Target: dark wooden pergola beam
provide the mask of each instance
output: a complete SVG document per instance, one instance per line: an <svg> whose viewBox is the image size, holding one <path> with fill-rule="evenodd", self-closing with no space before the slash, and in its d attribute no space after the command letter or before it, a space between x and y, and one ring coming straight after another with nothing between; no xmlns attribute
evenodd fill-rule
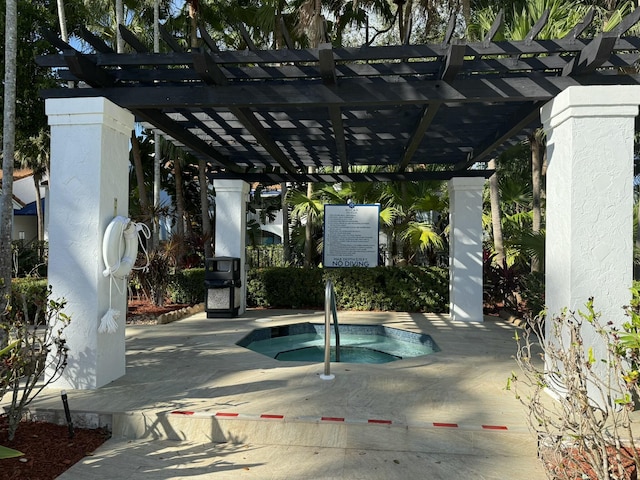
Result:
<svg viewBox="0 0 640 480"><path fill-rule="evenodd" d="M550 13L550 9L547 8L543 13L534 26L530 30L524 40L525 44L530 45L546 25L548 21Z"/></svg>
<svg viewBox="0 0 640 480"><path fill-rule="evenodd" d="M424 107L423 113L406 146L405 146L402 158L399 163L398 168L400 172L404 172L407 167L410 163L415 153L423 139L425 134L431 125L436 114L442 104L441 102L434 102Z"/></svg>
<svg viewBox="0 0 640 480"><path fill-rule="evenodd" d="M64 51L64 56L69 69L77 79L85 82L90 86L99 88L104 87L111 87L116 83L112 76L103 69L97 66L84 56L73 50Z"/></svg>
<svg viewBox="0 0 640 480"><path fill-rule="evenodd" d="M148 47L143 43L128 29L123 25L119 25L118 27L122 38L127 44L137 52L141 53L145 53L149 52Z"/></svg>
<svg viewBox="0 0 640 480"><path fill-rule="evenodd" d="M500 9L491 27L485 36L482 43L485 48L489 47L494 38L503 26L504 13L504 9Z"/></svg>
<svg viewBox="0 0 640 480"><path fill-rule="evenodd" d="M293 165L290 160L278 145L272 139L267 131L262 126L259 120L251 110L247 108L230 108L231 112L265 149L280 166L286 171L292 174L297 173L297 169Z"/></svg>
<svg viewBox="0 0 640 480"><path fill-rule="evenodd" d="M241 179L249 183L258 182L276 184L285 182L312 183L329 183L352 182L356 183L371 182L438 181L446 181L456 177L489 178L495 170L465 170L463 171L424 171L400 173L396 172L355 173L325 174L301 173L296 174L276 173L241 173L223 172L208 175L210 179Z"/></svg>
<svg viewBox="0 0 640 480"><path fill-rule="evenodd" d="M210 55L203 51L197 49L193 49L192 54L192 60L194 68L200 78L208 85L228 85L228 80L225 74L222 70L216 63Z"/></svg>
<svg viewBox="0 0 640 480"><path fill-rule="evenodd" d="M601 34L592 42L583 49L578 57L574 57L564 68L562 74L566 76L569 75L579 75L593 72L604 63L608 61L618 37L612 33L606 34Z"/></svg>
<svg viewBox="0 0 640 480"><path fill-rule="evenodd" d="M284 170L290 173L297 173L297 170L283 151L271 138L251 109L247 107L231 107L229 110L243 125L276 161ZM200 51L193 52L193 63L194 67L203 80L210 85L223 86L228 85L228 80L220 68L208 53Z"/></svg>
<svg viewBox="0 0 640 480"><path fill-rule="evenodd" d="M466 49L466 45L462 44L451 44L444 60L442 74L441 72L440 78L444 81L449 82L453 82L456 76L462 68L464 61L464 57Z"/></svg>
<svg viewBox="0 0 640 480"><path fill-rule="evenodd" d="M540 108L547 102L538 101L530 103L524 105L498 128L497 128L493 134L478 145L474 147L474 151L468 160L459 163L454 166L454 171L464 170L468 169L475 163L482 161L510 138L522 131L528 126L535 122L540 113Z"/></svg>
<svg viewBox="0 0 640 480"><path fill-rule="evenodd" d="M614 32L619 38L623 35L636 24L640 21L640 9L636 8L631 12L624 17L619 24L615 27Z"/></svg>
<svg viewBox="0 0 640 480"><path fill-rule="evenodd" d="M114 54L115 52L112 47L106 44L103 40L99 38L83 26L81 26L79 36L90 45L98 52L105 54Z"/></svg>
<svg viewBox="0 0 640 480"><path fill-rule="evenodd" d="M329 115L332 126L337 151L343 173L349 171L349 164L346 145L346 140L341 110L339 106L329 106ZM319 46L319 67L323 83L330 88L337 88L337 80L336 67L331 46L330 44L323 44Z"/></svg>
<svg viewBox="0 0 640 480"><path fill-rule="evenodd" d="M160 35L165 43L169 46L169 48L175 52L184 52L185 50L177 41L171 34L163 24L158 24Z"/></svg>
<svg viewBox="0 0 640 480"><path fill-rule="evenodd" d="M229 161L227 157L223 155L208 143L184 128L181 124L162 113L151 109L132 109L131 111L139 121L143 121L148 123L159 129L176 141L180 143L197 155L203 156L224 167L233 171L237 171L237 166Z"/></svg>
<svg viewBox="0 0 640 480"><path fill-rule="evenodd" d="M200 36L204 42L211 51L215 53L219 52L219 49L212 38L207 31L205 26L201 25L198 27L199 33L200 31Z"/></svg>
<svg viewBox="0 0 640 480"><path fill-rule="evenodd" d="M372 108L403 105L416 105L440 102L456 104L473 103L518 103L531 101L550 100L567 87L575 85L638 85L640 75L624 75L608 76L584 74L579 76L535 77L523 77L485 78L481 81L463 78L457 79L454 86L442 81L375 83L364 80L342 80L338 91L319 84L311 88L305 84L281 84L276 87L262 84L252 84L209 87L205 86L166 86L161 88L145 86L124 89L115 88L78 89L72 92L62 89L43 90L42 95L47 98L59 98L105 96L124 108L140 108L150 105L160 109L176 107L199 108L205 106L213 108L229 108L238 107L276 109L340 106L354 108Z"/></svg>
<svg viewBox="0 0 640 480"><path fill-rule="evenodd" d="M569 54L574 55L591 42L591 39L565 39L545 40L541 39L526 45L523 41L497 41L486 45L482 42L467 42L465 55L469 57L494 57L499 58L504 56ZM429 59L436 60L446 55L446 49L440 45L398 45L370 48L333 48L335 62L363 62L370 61L383 62L388 61L392 63L398 59ZM301 63L313 63L318 61L317 49L281 49L283 50L245 51L221 51L214 54L216 62L220 65L232 64L239 65L277 64L282 65ZM156 54L137 54L124 53L101 56L102 66L122 66L127 65L144 66L167 65L185 65L189 57L188 52L180 55L174 53ZM639 50L640 44L640 37L621 37L614 50L619 52ZM45 62L49 66L54 66L56 55L47 55L39 58L38 62Z"/></svg>
<svg viewBox="0 0 640 480"><path fill-rule="evenodd" d="M287 29L285 21L283 16L281 16L280 19L280 27L283 39L287 48L290 49L294 49L295 47L294 43L292 40L288 30Z"/></svg>
<svg viewBox="0 0 640 480"><path fill-rule="evenodd" d="M589 26L593 22L595 11L593 7L591 7L583 19L577 24L573 28L568 34L563 37L566 39L570 39L574 40L578 38Z"/></svg>
<svg viewBox="0 0 640 480"><path fill-rule="evenodd" d="M244 24L240 23L237 27L239 32L246 44L248 49L252 51L258 51L258 48L256 46L253 42Z"/></svg>

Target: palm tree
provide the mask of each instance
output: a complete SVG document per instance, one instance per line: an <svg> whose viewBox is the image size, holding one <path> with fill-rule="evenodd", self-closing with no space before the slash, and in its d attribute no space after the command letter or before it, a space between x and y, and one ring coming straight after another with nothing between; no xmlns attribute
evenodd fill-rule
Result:
<svg viewBox="0 0 640 480"><path fill-rule="evenodd" d="M14 156L22 168L27 168L31 170L36 194L37 234L37 238L40 242L44 241L44 215L42 210L42 206L40 190L40 185L43 179L48 176L50 161L50 140L48 130L42 129L36 136L32 136L17 149Z"/></svg>
<svg viewBox="0 0 640 480"><path fill-rule="evenodd" d="M17 0L5 0L5 52L4 59L5 65L4 88L3 123L3 177L0 216L1 220L0 227L0 319L4 319L4 314L11 294L12 262L11 242L12 237L13 183L13 170L15 143L16 91L17 26L18 19L17 8ZM6 346L6 332L0 328L0 347Z"/></svg>
<svg viewBox="0 0 640 480"><path fill-rule="evenodd" d="M153 202L154 212L158 211L160 207L160 192L161 188L160 171L160 157L161 153L160 148L160 135L154 131L154 161ZM160 11L160 0L154 0L153 19L153 49L154 53L159 53L160 49L160 45L159 41L160 35L159 31ZM153 218L152 239L152 248L156 248L159 244L159 233L160 227L155 214Z"/></svg>
<svg viewBox="0 0 640 480"><path fill-rule="evenodd" d="M498 175L496 168L496 159L491 159L488 164L488 168L495 170L494 174L489 179L490 205L492 230L494 243L494 249L496 253L495 260L498 265L502 265L505 258L504 243L503 239L501 215L500 202L500 195Z"/></svg>
<svg viewBox="0 0 640 480"><path fill-rule="evenodd" d="M57 7L61 39L67 43L69 39L67 30L66 19L65 9L64 4L64 0L57 0Z"/></svg>

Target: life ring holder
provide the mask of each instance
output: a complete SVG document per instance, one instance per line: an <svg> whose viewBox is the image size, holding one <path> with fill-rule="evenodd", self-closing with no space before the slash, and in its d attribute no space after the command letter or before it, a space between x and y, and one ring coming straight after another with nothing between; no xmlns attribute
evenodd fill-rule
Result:
<svg viewBox="0 0 640 480"><path fill-rule="evenodd" d="M103 276L122 279L128 276L133 268L137 257L139 239L137 233L137 224L130 219L123 216L116 216L108 225L104 235L102 248L103 260L106 268L103 272Z"/></svg>
<svg viewBox="0 0 640 480"><path fill-rule="evenodd" d="M137 257L140 232L148 239L151 235L147 226L141 223L137 223L124 216L115 216L105 230L102 246L103 261L105 266L103 277L109 277L109 309L102 318L98 329L99 333L115 333L118 327L117 321L121 313L111 307L112 288L113 283L121 294L126 291L127 279L133 268ZM121 291L118 280L123 280L123 287Z"/></svg>

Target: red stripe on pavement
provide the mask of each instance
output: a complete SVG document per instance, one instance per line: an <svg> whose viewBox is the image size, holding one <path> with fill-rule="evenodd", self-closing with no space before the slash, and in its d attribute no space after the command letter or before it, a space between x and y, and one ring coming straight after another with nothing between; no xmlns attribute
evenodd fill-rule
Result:
<svg viewBox="0 0 640 480"><path fill-rule="evenodd" d="M236 417L240 414L236 413L218 412L214 415L216 416L227 417Z"/></svg>
<svg viewBox="0 0 640 480"><path fill-rule="evenodd" d="M324 421L343 422L344 422L345 419L340 417L321 417L321 420Z"/></svg>
<svg viewBox="0 0 640 480"><path fill-rule="evenodd" d="M454 423L440 423L434 422L433 425L435 427L455 428L459 428L458 424Z"/></svg>
<svg viewBox="0 0 640 480"><path fill-rule="evenodd" d="M392 421L390 420L371 419L370 419L369 418L368 423L379 424L392 424Z"/></svg>
<svg viewBox="0 0 640 480"><path fill-rule="evenodd" d="M507 430L507 427L505 426L487 425L482 425L483 430L484 429L491 430Z"/></svg>
<svg viewBox="0 0 640 480"><path fill-rule="evenodd" d="M284 417L284 415L265 414L260 415L260 418L273 419L283 419Z"/></svg>
<svg viewBox="0 0 640 480"><path fill-rule="evenodd" d="M195 412L191 411L174 411L170 413L172 414L187 415L194 415Z"/></svg>

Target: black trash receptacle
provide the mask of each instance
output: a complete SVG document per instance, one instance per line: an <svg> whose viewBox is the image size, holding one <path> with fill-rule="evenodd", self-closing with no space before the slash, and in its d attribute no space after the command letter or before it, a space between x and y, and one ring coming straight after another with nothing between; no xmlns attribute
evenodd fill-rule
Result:
<svg viewBox="0 0 640 480"><path fill-rule="evenodd" d="M206 259L205 266L205 288L206 292L205 309L208 318L232 317L237 316L240 308L241 284L240 258L234 257L215 257Z"/></svg>

